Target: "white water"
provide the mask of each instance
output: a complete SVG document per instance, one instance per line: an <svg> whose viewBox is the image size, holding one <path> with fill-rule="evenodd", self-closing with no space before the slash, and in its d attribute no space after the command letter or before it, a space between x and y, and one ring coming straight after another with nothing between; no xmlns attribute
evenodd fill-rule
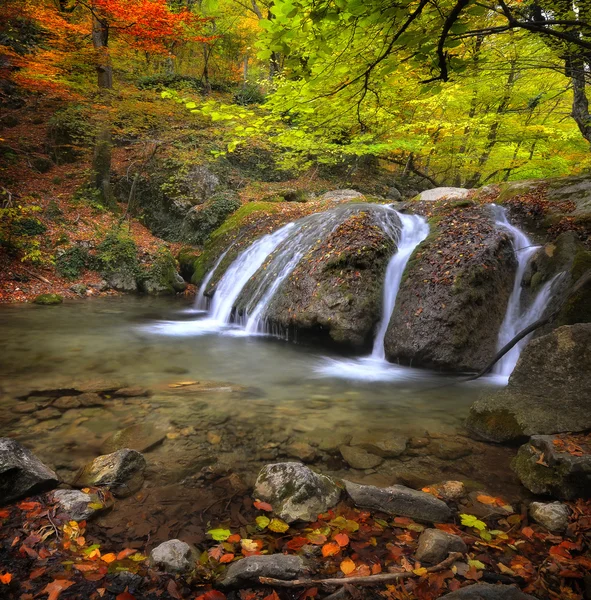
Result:
<svg viewBox="0 0 591 600"><path fill-rule="evenodd" d="M540 247L533 245L528 236L508 221L505 209L493 204L493 208L496 224L509 232L518 264L512 292L510 296L505 315L499 333L497 345L498 350L505 346L518 333L539 319L543 315L551 295L551 289L554 279L546 283L529 306L524 307L523 296L523 279L530 260ZM514 369L521 352L529 340L531 336L527 336L518 343L497 362L493 369L493 374L499 376L508 378Z"/></svg>
<svg viewBox="0 0 591 600"><path fill-rule="evenodd" d="M206 275L200 287L196 298L195 307L197 310L206 312L208 308L209 303L209 299L205 295L206 290L215 272L230 249L231 245L227 250L223 252L216 262L213 267Z"/></svg>
<svg viewBox="0 0 591 600"><path fill-rule="evenodd" d="M428 236L429 226L423 217L416 215L408 215L397 213L402 225L397 251L390 260L387 267L383 292L382 315L377 330L372 352L370 356L357 359L340 360L326 359L317 367L316 372L321 375L355 380L374 381L387 381L412 379L414 375L409 369L386 362L384 340L395 305L404 271L411 256L418 245Z"/></svg>

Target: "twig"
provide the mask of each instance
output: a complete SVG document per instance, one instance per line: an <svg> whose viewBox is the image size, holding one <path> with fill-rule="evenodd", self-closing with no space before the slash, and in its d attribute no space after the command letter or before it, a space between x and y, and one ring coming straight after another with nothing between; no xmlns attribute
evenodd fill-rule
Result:
<svg viewBox="0 0 591 600"><path fill-rule="evenodd" d="M35 273L23 267L22 267L25 272L35 278L47 284L51 285L51 282L42 276Z"/></svg>
<svg viewBox="0 0 591 600"><path fill-rule="evenodd" d="M407 578L418 577L413 571L409 572L388 573L366 576L336 578L320 579L305 579L288 581L266 577L259 577L260 584L282 587L300 587L317 586L317 585L329 587L349 585L377 585ZM436 565L427 569L428 573L438 572L446 569L451 566L454 562L462 557L462 553L454 552L449 555L447 559Z"/></svg>

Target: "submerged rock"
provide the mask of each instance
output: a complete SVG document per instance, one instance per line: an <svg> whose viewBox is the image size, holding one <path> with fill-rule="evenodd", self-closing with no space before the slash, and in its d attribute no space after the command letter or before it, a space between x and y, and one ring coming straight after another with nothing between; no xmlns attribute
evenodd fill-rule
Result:
<svg viewBox="0 0 591 600"><path fill-rule="evenodd" d="M166 431L158 429L154 425L140 423L130 426L111 435L101 446L101 451L106 454L114 452L123 448L127 448L141 452L145 452L153 448L162 442L166 437Z"/></svg>
<svg viewBox="0 0 591 600"><path fill-rule="evenodd" d="M358 469L370 469L378 466L383 462L383 458L374 454L371 454L361 447L355 446L340 446L340 453L347 464L353 468Z"/></svg>
<svg viewBox="0 0 591 600"><path fill-rule="evenodd" d="M307 564L303 558L299 556L279 554L270 555L249 556L231 564L224 578L221 583L224 587L236 587L245 584L259 584L259 577L269 577L284 580L291 580L296 579L308 573L308 569Z"/></svg>
<svg viewBox="0 0 591 600"><path fill-rule="evenodd" d="M130 449L122 449L113 453L97 457L90 463L80 470L72 484L78 487L101 486L108 486L116 497L127 497L141 489L144 479L143 475L146 465L146 461L141 453Z"/></svg>
<svg viewBox="0 0 591 600"><path fill-rule="evenodd" d="M517 587L513 585L496 585L484 583L476 583L465 587L441 597L441 600L538 600L534 597L524 593Z"/></svg>
<svg viewBox="0 0 591 600"><path fill-rule="evenodd" d="M363 485L345 481L346 490L355 505L361 508L366 508L379 511L394 516L404 516L423 521L439 523L445 522L451 518L452 513L449 507L442 501L429 494L411 489L401 485L396 485L385 488Z"/></svg>
<svg viewBox="0 0 591 600"><path fill-rule="evenodd" d="M444 202L433 207L433 216L429 222L431 234L420 244L408 263L385 338L386 357L391 361L452 370L478 370L484 367L496 354L497 338L512 288L517 263L509 236L495 225L491 212L486 207L470 206L460 207Z"/></svg>
<svg viewBox="0 0 591 600"><path fill-rule="evenodd" d="M567 505L559 502L548 503L536 502L532 502L529 507L529 513L532 519L550 531L560 533L564 532L568 526L569 512Z"/></svg>
<svg viewBox="0 0 591 600"><path fill-rule="evenodd" d="M32 301L36 304L43 305L55 305L63 303L63 297L58 294L48 293L46 294L40 294Z"/></svg>
<svg viewBox="0 0 591 600"><path fill-rule="evenodd" d="M268 464L260 472L254 487L254 497L269 502L278 516L289 523L299 520L308 521L315 521L320 513L325 512L337 503L341 495L341 490L329 477L318 474L302 464L294 462Z"/></svg>
<svg viewBox="0 0 591 600"><path fill-rule="evenodd" d="M149 557L150 566L157 567L169 573L177 573L190 571L194 568L196 560L196 553L188 544L177 539L173 539L162 543L152 550Z"/></svg>
<svg viewBox="0 0 591 600"><path fill-rule="evenodd" d="M59 482L57 474L46 466L33 454L14 440L7 438L0 438L0 505L7 504L28 496L55 488Z"/></svg>
<svg viewBox="0 0 591 600"><path fill-rule="evenodd" d="M478 437L489 441L504 442L539 434L551 434L572 431L576 432L591 429L591 404L588 400L591 394L591 323L581 323L569 326L563 326L545 335L530 341L524 349L510 378L507 388L496 392L486 392L471 408L467 423L468 429Z"/></svg>
<svg viewBox="0 0 591 600"><path fill-rule="evenodd" d="M436 529L427 529L420 535L417 549L415 555L418 561L432 564L436 564L444 560L448 556L450 552L457 552L464 553L468 551L467 545L464 542L461 537Z"/></svg>
<svg viewBox="0 0 591 600"><path fill-rule="evenodd" d="M591 454L585 454L581 456L575 456L566 451L560 451L560 443L555 445L554 440L559 441L556 436L534 436L525 444L520 447L516 456L512 463L512 467L525 487L535 494L549 495L561 499L568 500L580 497L586 498L591 496Z"/></svg>

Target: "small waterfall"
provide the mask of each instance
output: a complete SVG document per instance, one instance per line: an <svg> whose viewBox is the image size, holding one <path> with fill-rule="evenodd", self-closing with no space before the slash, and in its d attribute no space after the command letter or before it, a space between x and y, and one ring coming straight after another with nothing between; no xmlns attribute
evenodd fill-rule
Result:
<svg viewBox="0 0 591 600"><path fill-rule="evenodd" d="M398 243L398 249L391 259L388 264L384 283L382 315L374 342L371 358L379 360L385 360L385 353L384 340L395 305L396 299L404 271L409 260L416 247L428 236L429 227L424 218L417 215L408 215L397 213L402 225L401 231Z"/></svg>
<svg viewBox="0 0 591 600"><path fill-rule="evenodd" d="M509 223L505 209L496 205L492 205L496 224L509 232L518 264L512 292L510 296L505 315L499 333L497 346L499 350L509 342L515 335L540 318L543 314L550 298L554 278L543 286L530 306L524 308L523 295L523 280L529 261L541 246L534 246L526 234ZM515 366L522 350L527 343L531 336L527 336L517 344L497 362L493 369L493 374L509 377Z"/></svg>
<svg viewBox="0 0 591 600"><path fill-rule="evenodd" d="M207 273L198 291L195 304L195 308L198 310L207 311L209 304L209 299L205 295L206 290L215 272L229 251L231 246L225 251L224 251L215 263L211 270Z"/></svg>

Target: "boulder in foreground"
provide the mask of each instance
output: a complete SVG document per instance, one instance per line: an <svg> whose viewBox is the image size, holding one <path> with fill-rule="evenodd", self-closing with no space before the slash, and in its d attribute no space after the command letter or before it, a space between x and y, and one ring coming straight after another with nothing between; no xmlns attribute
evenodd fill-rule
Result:
<svg viewBox="0 0 591 600"><path fill-rule="evenodd" d="M59 481L57 474L46 466L27 449L14 440L7 438L0 438L0 505L7 504L34 494L53 489L58 485Z"/></svg>
<svg viewBox="0 0 591 600"><path fill-rule="evenodd" d="M496 585L484 583L478 583L460 589L456 591L441 597L441 600L538 600L534 597L524 593L517 587L512 585Z"/></svg>
<svg viewBox="0 0 591 600"><path fill-rule="evenodd" d="M231 564L224 579L221 583L226 587L236 587L245 584L259 584L259 577L269 577L284 580L291 580L296 579L306 574L308 570L305 560L299 556L279 554L273 555L257 555L247 557Z"/></svg>

